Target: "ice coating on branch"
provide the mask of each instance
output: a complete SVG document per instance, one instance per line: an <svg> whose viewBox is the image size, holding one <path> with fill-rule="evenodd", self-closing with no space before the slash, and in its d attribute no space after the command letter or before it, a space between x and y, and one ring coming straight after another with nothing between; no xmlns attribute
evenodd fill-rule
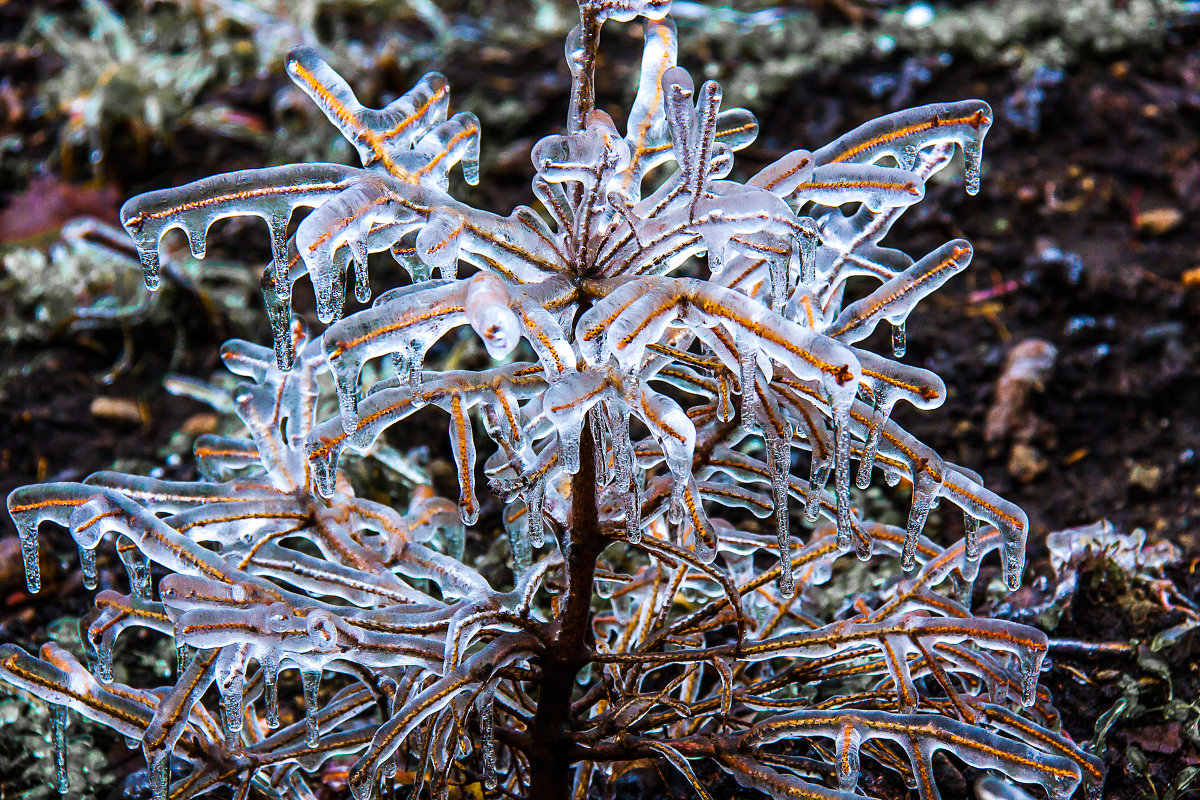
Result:
<svg viewBox="0 0 1200 800"><path fill-rule="evenodd" d="M451 172L479 181L480 121L451 107L446 78L432 72L383 108L368 108L314 49L293 49L286 72L355 148L363 166L301 164L229 173L130 199L121 214L155 286L161 237L178 227L200 258L213 221L244 215L265 221L273 257L261 280L275 347L231 340L220 357L240 380L228 400L246 430L196 438L197 481L169 482L109 472L14 490L8 499L31 592L39 590L39 525L58 524L74 538L85 585L99 590L82 632L88 667L54 645L34 657L14 645L0 646L0 679L51 702L57 764L68 709L142 744L156 800L188 800L216 788L309 800L314 784L346 763L353 797L490 792L533 795L548 751L567 753L576 798L612 795L630 762L669 767L701 797L710 796L702 758L770 797L858 798L877 784L862 775L884 769L937 800L930 759L937 750L1064 798L1081 782L1098 793L1103 768L1062 733L1038 675L1048 644L1033 628L972 616L969 585L995 550L1008 586L1019 586L1029 525L1023 511L987 490L977 474L947 461L892 420L897 405L932 411L947 397L939 376L901 361L918 304L971 263L971 244L958 238L916 258L883 243L899 216L926 197L926 182L963 150L967 192L975 194L991 111L981 100L921 106L869 121L825 145L804 143L748 178L734 156L754 141L759 125L750 111L723 107L721 87L677 66L677 33L662 0L581 0L580 23L566 41L571 107L563 130L532 145L534 202L501 216L453 198ZM628 116L596 109L593 76L602 24L641 18L645 36L637 93ZM130 628L173 638L180 658L168 685L143 688L114 683L113 645ZM858 495L877 473L912 492L903 528L866 519ZM458 498L437 497L428 474L389 445L433 426L446 425L436 478ZM816 602L851 556L889 572L872 596ZM387 250L412 278L371 298L368 258ZM952 505L965 514L964 540L944 546L925 537L928 519ZM292 289L307 277L324 330L310 332L290 315ZM399 493L361 484L365 464L395 468ZM450 368L438 355L450 337L483 345ZM480 543L502 529L508 535L510 575ZM565 676L567 703L551 725L539 705ZM102 587L114 549L128 581ZM882 321L892 336L887 354L867 347ZM579 626L573 650L557 651L569 625ZM828 766L797 760L797 746ZM312 209L288 236L296 209Z"/></svg>

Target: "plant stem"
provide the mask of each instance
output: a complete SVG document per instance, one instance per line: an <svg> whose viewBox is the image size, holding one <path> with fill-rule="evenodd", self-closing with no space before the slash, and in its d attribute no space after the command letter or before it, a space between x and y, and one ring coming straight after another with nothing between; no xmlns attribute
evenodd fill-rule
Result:
<svg viewBox="0 0 1200 800"><path fill-rule="evenodd" d="M571 509L568 526L562 537L565 555L566 589L560 607L560 621L555 627L552 643L543 657L542 678L528 749L531 773L530 800L565 800L571 793L571 762L574 749L569 742L572 693L579 670L586 664L590 629L595 565L604 544L598 521L596 488L595 447L590 426L585 419L580 444L580 468L571 480Z"/></svg>

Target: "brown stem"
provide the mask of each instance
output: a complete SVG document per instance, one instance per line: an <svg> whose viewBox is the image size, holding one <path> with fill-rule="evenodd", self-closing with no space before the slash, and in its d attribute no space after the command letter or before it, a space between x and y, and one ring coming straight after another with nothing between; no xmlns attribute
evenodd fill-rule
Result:
<svg viewBox="0 0 1200 800"><path fill-rule="evenodd" d="M574 133L584 130L587 116L595 108L595 95L594 76L599 37L602 22L595 7L588 3L580 3L580 44L582 55L580 62L570 66L575 83L568 123L569 132Z"/></svg>
<svg viewBox="0 0 1200 800"><path fill-rule="evenodd" d="M571 702L576 676L588 660L590 625L595 567L604 543L598 520L596 488L595 447L590 426L585 418L580 443L580 468L571 481L571 511L567 529L562 535L560 545L564 551L566 587L560 607L561 615L542 659L542 677L536 711L530 731L527 752L531 770L530 800L565 800L571 793L571 765L576 755L569 743Z"/></svg>

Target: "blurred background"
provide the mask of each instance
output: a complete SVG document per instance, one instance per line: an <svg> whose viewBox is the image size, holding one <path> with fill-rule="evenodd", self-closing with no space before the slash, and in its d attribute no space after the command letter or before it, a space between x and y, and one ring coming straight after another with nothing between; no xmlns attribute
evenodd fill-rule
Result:
<svg viewBox="0 0 1200 800"><path fill-rule="evenodd" d="M1136 650L1134 686L1097 679L1093 662L1062 666L1051 683L1069 730L1079 738L1110 736L1109 797L1175 797L1200 786L1199 635L1179 600L1200 593L1200 343L1200 3L1175 0L961 0L915 3L886 0L757 0L733 5L676 1L671 9L680 31L680 62L694 74L721 82L726 105L752 109L763 130L734 168L747 175L794 148L815 148L874 116L910 106L977 96L992 104L996 120L985 144L982 191L973 198L948 174L894 228L888 243L918 256L959 235L977 247L972 267L923 304L909 320L909 361L937 371L951 389L946 406L930 414L901 413L899 422L947 457L982 473L990 488L1024 506L1032 520L1029 593L1004 600L1008 614L1033 618L1060 575L1042 542L1048 532L1110 520L1116 529L1177 548L1163 568L1106 579L1104 568L1057 632L1090 641L1156 642L1162 631L1176 631L1160 648ZM531 146L563 124L569 87L561 41L576 20L574 3L525 0L46 0L0 0L0 493L36 480L74 480L108 467L172 478L191 477L190 441L221 426L220 413L198 400L219 368L218 345L233 335L268 342L257 282L270 253L263 228L234 220L214 225L204 263L169 241L165 287L152 296L141 287L139 264L116 219L120 204L131 195L231 170L301 161L355 162L352 150L282 72L286 52L301 43L318 47L369 107L385 104L431 69L449 77L453 109L476 112L482 122L482 178L478 187L456 186L460 199L502 213L530 200ZM0 641L71 637L70 622L87 608L71 557L48 580L41 606L24 594L15 532L6 516L0 523ZM44 731L23 717L24 701L0 695L0 798L47 796ZM605 27L597 73L600 105L621 123L634 93L641 44L638 26L612 23ZM93 771L71 794L104 798L138 791L111 750L81 747L79 766ZM371 272L376 291L402 282L402 269L384 259ZM302 286L297 308L311 312L312 298Z"/></svg>

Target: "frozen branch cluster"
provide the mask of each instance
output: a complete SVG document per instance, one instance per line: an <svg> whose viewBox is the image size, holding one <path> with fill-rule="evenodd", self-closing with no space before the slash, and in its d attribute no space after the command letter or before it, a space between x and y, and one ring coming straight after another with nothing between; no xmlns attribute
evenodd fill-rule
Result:
<svg viewBox="0 0 1200 800"><path fill-rule="evenodd" d="M221 352L228 369L246 379L233 393L247 438L200 438L195 449L203 481L175 483L111 473L15 490L7 505L20 530L30 590L38 589L38 524L50 519L77 541L86 585L96 587L96 548L113 545L128 570L130 591L101 590L85 629L89 666L52 644L35 658L11 643L0 648L0 678L54 703L56 742L69 709L142 743L157 800L192 798L220 785L303 800L324 767L350 759L349 785L359 800L403 782L439 797L465 783L532 798L609 796L631 767L651 759L705 798L724 775L775 798L869 797L862 771L893 771L927 800L937 800L932 758L937 751L1065 800L1083 783L1097 797L1102 767L1064 734L1037 677L1048 643L1036 629L972 616L969 592L983 558L996 551L1008 586L1020 585L1028 525L1025 514L889 420L897 403L935 409L946 388L933 372L903 363L907 318L919 301L971 262L971 245L955 239L916 260L880 241L960 148L968 193L975 193L991 110L981 100L921 107L878 118L815 150L794 150L743 182L731 179L734 152L753 142L758 125L749 111L721 108L721 89L676 67L676 31L658 0L585 0L565 50L573 84L567 130L534 146L536 204L500 217L451 198L450 168L478 180L479 124L471 113L449 114L446 80L433 73L383 109L364 108L344 81L310 49L293 51L287 70L356 148L364 165L302 164L225 174L131 199L121 216L140 249L147 285L158 285L160 238L178 227L201 258L209 225L226 216L258 216L267 223L275 259L262 274L274 350L232 340ZM418 488L403 511L356 496L339 463L427 405L445 411L460 488L457 504ZM593 103L593 69L602 22L641 18L645 31L641 80L624 132ZM478 472L503 501L515 582L502 592L463 559L464 528L479 520ZM138 688L112 682L112 642L130 626L174 637L181 658L173 686ZM902 529L865 520L852 503L851 481L865 490L876 476L913 487L907 524ZM823 586L846 559L879 560L895 579L822 615ZM426 355L438 338L469 325L497 364L481 371L427 370ZM369 302L368 255L388 250L413 278L345 316L346 293ZM929 510L940 503L962 509L965 537L946 547L922 535ZM308 276L325 334L311 338L290 312L293 285ZM281 727L278 674L298 669L305 719ZM890 358L860 346L883 321L892 327ZM340 414L317 420L322 381L334 384ZM394 376L360 386L365 363L388 357ZM493 446L480 471L473 415ZM323 674L340 676L320 697ZM289 228L298 207L313 210Z"/></svg>

